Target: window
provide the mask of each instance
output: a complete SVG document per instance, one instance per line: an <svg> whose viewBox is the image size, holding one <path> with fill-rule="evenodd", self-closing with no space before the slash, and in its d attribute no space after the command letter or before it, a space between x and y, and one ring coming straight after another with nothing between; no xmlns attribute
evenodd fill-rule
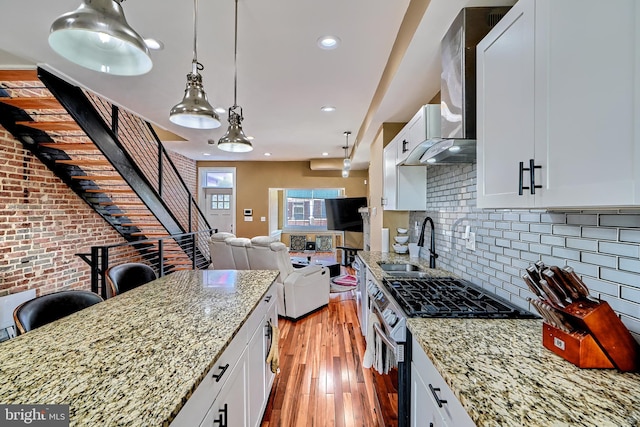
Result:
<svg viewBox="0 0 640 427"><path fill-rule="evenodd" d="M205 188L233 188L233 172L224 172L218 171L216 172L207 172L205 176L205 180L204 185Z"/></svg>
<svg viewBox="0 0 640 427"><path fill-rule="evenodd" d="M226 210L230 209L230 194L217 194L213 193L215 194L211 194L211 210Z"/></svg>
<svg viewBox="0 0 640 427"><path fill-rule="evenodd" d="M327 226L325 204L324 199L341 197L344 193L344 189L286 189L284 192L284 228L290 230L327 231Z"/></svg>

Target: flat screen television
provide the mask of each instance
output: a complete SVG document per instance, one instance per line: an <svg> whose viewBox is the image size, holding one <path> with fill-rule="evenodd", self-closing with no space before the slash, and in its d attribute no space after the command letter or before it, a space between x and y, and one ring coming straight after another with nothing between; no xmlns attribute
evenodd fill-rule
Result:
<svg viewBox="0 0 640 427"><path fill-rule="evenodd" d="M367 206L367 197L350 197L344 198L325 199L325 203L327 222L327 229L335 231L346 231L363 232L363 220L361 215L358 211L359 208Z"/></svg>

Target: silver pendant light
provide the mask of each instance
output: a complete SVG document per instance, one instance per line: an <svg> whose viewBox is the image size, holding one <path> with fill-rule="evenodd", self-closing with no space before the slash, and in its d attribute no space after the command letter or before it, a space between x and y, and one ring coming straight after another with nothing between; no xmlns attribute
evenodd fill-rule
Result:
<svg viewBox="0 0 640 427"><path fill-rule="evenodd" d="M197 0L194 0L194 36L192 69L191 73L187 74L187 82L184 96L181 102L174 106L170 112L170 121L181 126L198 129L211 129L219 127L221 123L217 114L214 109L208 101L202 83L202 77L198 72L204 69L203 65L198 62L197 57Z"/></svg>
<svg viewBox="0 0 640 427"><path fill-rule="evenodd" d="M350 131L345 131L344 134L346 138L346 144L343 148L345 151L345 158L344 156L343 162L342 177L345 178L349 177L349 172L351 168L351 160L350 160L348 151L349 147L348 138L351 133Z"/></svg>
<svg viewBox="0 0 640 427"><path fill-rule="evenodd" d="M242 108L237 105L237 45L238 23L238 0L235 0L235 24L234 57L234 102L233 106L229 108L229 126L227 132L218 142L218 148L224 151L231 152L248 152L253 150L252 144L245 135L242 129L241 123L243 119L243 115ZM240 114L236 113L236 109L240 109Z"/></svg>
<svg viewBox="0 0 640 427"><path fill-rule="evenodd" d="M144 74L151 70L153 64L149 55L149 51L142 37L131 28L125 18L123 10L120 4L121 0L84 0L77 10L62 15L55 20L51 27L48 42L52 49L68 60L81 66L92 70L114 75L129 76Z"/></svg>

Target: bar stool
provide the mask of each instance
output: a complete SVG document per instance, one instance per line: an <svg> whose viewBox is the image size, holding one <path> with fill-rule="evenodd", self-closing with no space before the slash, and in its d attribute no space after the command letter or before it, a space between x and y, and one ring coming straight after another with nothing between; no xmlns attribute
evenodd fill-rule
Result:
<svg viewBox="0 0 640 427"><path fill-rule="evenodd" d="M13 317L19 334L27 332L103 301L101 297L93 292L81 290L68 290L44 295L25 302L14 309Z"/></svg>
<svg viewBox="0 0 640 427"><path fill-rule="evenodd" d="M128 291L151 281L157 279L156 273L152 268L145 264L139 263L124 263L108 268L105 275L107 283L106 292L108 299L122 293Z"/></svg>

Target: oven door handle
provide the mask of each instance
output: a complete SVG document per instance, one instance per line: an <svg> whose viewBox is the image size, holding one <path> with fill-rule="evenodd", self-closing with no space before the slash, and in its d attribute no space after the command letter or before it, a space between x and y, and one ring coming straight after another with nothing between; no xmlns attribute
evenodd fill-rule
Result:
<svg viewBox="0 0 640 427"><path fill-rule="evenodd" d="M385 344L393 349L394 354L397 354L397 343L396 343L389 338L387 336L385 332L380 326L379 324L375 323L374 322L373 327L375 331Z"/></svg>

